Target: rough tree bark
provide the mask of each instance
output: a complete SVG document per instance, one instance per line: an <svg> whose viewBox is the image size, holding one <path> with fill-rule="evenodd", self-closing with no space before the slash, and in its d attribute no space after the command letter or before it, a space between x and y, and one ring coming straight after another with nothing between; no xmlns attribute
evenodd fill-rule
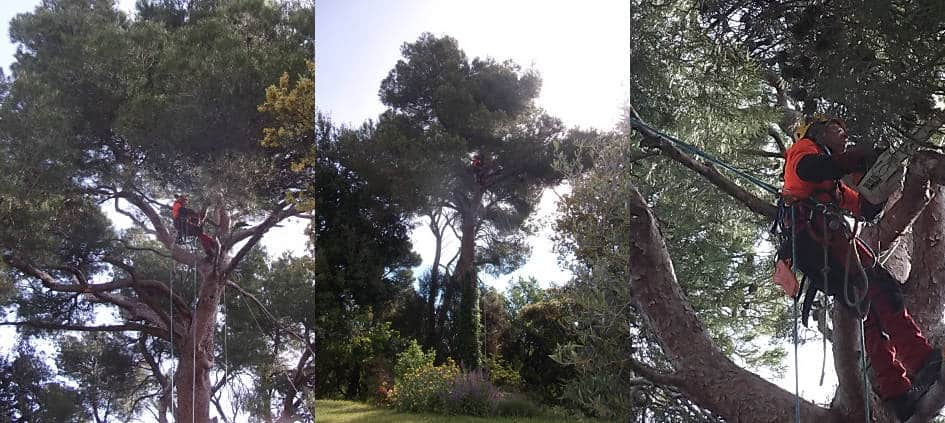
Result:
<svg viewBox="0 0 945 423"><path fill-rule="evenodd" d="M662 374L637 362L637 372L656 383L676 387L695 403L733 422L781 422L794 420L794 395L735 365L713 343L681 292L669 256L653 215L635 188L628 193L636 251L631 256L630 281L635 303L650 327L658 336L664 351L674 365L673 373ZM940 185L945 184L945 155L931 151L921 151L910 161L902 191L868 236L883 249L893 247L889 258L893 273L902 278L909 275L905 288L907 305L926 335L934 341L941 338L945 284L938 283L945 268L945 202ZM858 362L858 326L854 316L839 306L833 309L833 352L839 385L829 409L804 401L801 407L801 421L855 421L863 419L863 387ZM663 154L697 173L752 211L773 219L775 208L769 202L740 187L713 167L690 156L645 128L637 128L644 137L645 145L659 149ZM943 125L944 113L940 113L910 134L912 141L925 142ZM872 413L875 421L894 421L876 402L873 395Z"/></svg>
<svg viewBox="0 0 945 423"><path fill-rule="evenodd" d="M137 214L124 211L144 232L152 234L167 250L171 259L182 265L195 265L200 285L195 308L191 310L187 302L169 289L170 281L140 280L135 268L116 257L107 257L102 260L128 273L128 278L105 283L91 283L81 271L65 266L55 268L70 276L68 280L62 280L36 265L20 251L7 251L3 257L4 262L28 276L37 279L50 291L82 294L86 301L114 305L121 310L125 323L114 325L90 326L31 321L1 323L54 330L138 332L173 343L174 350L178 353L177 370L172 382L162 373L156 359L146 354L149 367L161 385L160 407L165 413L170 403L175 402L174 422L208 423L212 388L209 376L213 367L214 335L218 307L226 286L239 287L226 279L249 251L256 245L266 232L282 220L297 214L293 206L280 204L260 224L231 233L228 214L222 208L217 209L218 230L215 237L221 248L212 261L205 261L175 242L175 238L157 210L152 206L155 202L142 196L137 190L118 190L102 188L91 191L96 195L125 200L137 209ZM169 297L173 300L173 328L166 302ZM244 240L243 245L231 257L228 253ZM177 395L176 401L170 398L171 382ZM120 292L130 288L134 295ZM167 421L162 413L158 420ZM136 219L135 215L143 215L144 219Z"/></svg>

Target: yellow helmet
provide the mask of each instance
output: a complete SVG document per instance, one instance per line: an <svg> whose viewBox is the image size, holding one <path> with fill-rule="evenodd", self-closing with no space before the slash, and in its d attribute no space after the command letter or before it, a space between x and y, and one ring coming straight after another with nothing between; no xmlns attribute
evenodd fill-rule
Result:
<svg viewBox="0 0 945 423"><path fill-rule="evenodd" d="M822 123L825 124L829 122L834 122L841 126L845 131L847 128L846 123L842 119L836 118L830 118L823 114L818 113L811 116L807 117L801 122L797 126L794 133L795 142L806 137L808 129L813 125Z"/></svg>

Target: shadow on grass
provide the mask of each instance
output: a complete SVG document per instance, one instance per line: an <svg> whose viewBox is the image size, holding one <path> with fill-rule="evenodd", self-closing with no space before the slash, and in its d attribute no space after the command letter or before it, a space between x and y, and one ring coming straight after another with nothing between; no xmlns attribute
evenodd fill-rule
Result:
<svg viewBox="0 0 945 423"><path fill-rule="evenodd" d="M483 423L487 422L514 423L537 423L541 422L554 423L567 423L571 420L557 418L543 417L524 418L520 417L502 417L486 418L466 416L450 416L431 414L402 413L389 408L375 406L363 403L351 401L317 400L315 406L316 422L321 423Z"/></svg>

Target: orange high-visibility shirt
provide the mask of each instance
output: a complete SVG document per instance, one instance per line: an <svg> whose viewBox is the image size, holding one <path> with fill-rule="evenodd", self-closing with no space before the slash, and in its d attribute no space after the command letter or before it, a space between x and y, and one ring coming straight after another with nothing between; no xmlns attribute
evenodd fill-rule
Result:
<svg viewBox="0 0 945 423"><path fill-rule="evenodd" d="M819 182L804 181L797 173L796 169L798 164L803 157L810 155L824 154L823 150L812 140L805 138L798 141L788 149L785 155L786 161L784 171L784 184L782 190L782 194L786 201L790 203L814 197L818 202L836 204L857 216L861 214L859 194L840 180L827 180Z"/></svg>
<svg viewBox="0 0 945 423"><path fill-rule="evenodd" d="M181 208L183 208L183 204L179 201L181 200L176 200L173 205L172 208L172 215L173 219L177 219L179 216Z"/></svg>

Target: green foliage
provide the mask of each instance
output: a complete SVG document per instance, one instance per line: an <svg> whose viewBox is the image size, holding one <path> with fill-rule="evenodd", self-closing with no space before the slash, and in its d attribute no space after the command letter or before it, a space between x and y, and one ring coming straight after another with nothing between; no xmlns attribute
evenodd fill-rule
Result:
<svg viewBox="0 0 945 423"><path fill-rule="evenodd" d="M430 364L417 368L403 376L403 378L395 382L393 395L392 406L398 410L414 412L422 412L445 413L447 408L446 400L452 383L460 372L459 367L450 360L437 367Z"/></svg>
<svg viewBox="0 0 945 423"><path fill-rule="evenodd" d="M59 341L60 350L56 362L62 374L77 382L82 388L79 397L86 409L98 409L123 420L131 420L135 414L140 411L143 404L135 401L134 394L140 382L139 375L135 366L135 356L125 347L129 344L134 344L134 340L121 335L97 333L91 333L81 337L66 337Z"/></svg>
<svg viewBox="0 0 945 423"><path fill-rule="evenodd" d="M494 355L488 355L484 363L484 368L488 373L490 382L497 386L505 389L514 390L521 389L523 382L519 370L514 367L500 356Z"/></svg>
<svg viewBox="0 0 945 423"><path fill-rule="evenodd" d="M416 340L411 339L406 349L397 355L397 359L394 368L394 372L395 382L404 378L404 376L425 367L432 367L435 359L435 353L432 351L426 353Z"/></svg>
<svg viewBox="0 0 945 423"><path fill-rule="evenodd" d="M494 287L487 287L482 286L480 294L480 298L483 327L484 359L483 365L486 365L486 357L495 356L499 354L503 346L507 345L509 341L511 322L508 311L506 309L506 300L502 293L498 292Z"/></svg>
<svg viewBox="0 0 945 423"><path fill-rule="evenodd" d="M0 413L12 421L39 421L78 422L87 417L80 407L79 392L64 384L54 381L52 370L43 362L45 358L26 344L20 344L14 359L0 358Z"/></svg>
<svg viewBox="0 0 945 423"><path fill-rule="evenodd" d="M496 411L497 415L507 417L532 417L542 415L542 410L538 405L524 397L516 396L506 396L498 401Z"/></svg>
<svg viewBox="0 0 945 423"><path fill-rule="evenodd" d="M829 111L843 115L851 124L851 137L873 140L900 137L911 128L926 121L932 114L943 87L943 64L938 59L941 48L940 35L937 30L945 19L945 5L934 1L903 1L867 2L850 0L825 2L756 1L738 2L727 0L715 0L700 3L700 20L713 40L750 57L766 69L777 70L786 81L787 92L803 112Z"/></svg>
<svg viewBox="0 0 945 423"><path fill-rule="evenodd" d="M723 352L753 367L777 368L784 350L758 341L781 334L787 322L780 311L784 304L778 291L770 286L770 258L757 251L768 224L727 197L702 178L662 157L649 157L628 140L629 130L621 134L604 134L579 138L572 159L564 165L573 189L561 207L562 217L557 224L561 250L574 254L576 278L565 291L571 303L566 317L576 332L573 343L563 344L554 357L575 370L577 376L564 391L564 397L601 417L630 421L646 413L671 421L690 417L695 406L671 391L660 388L639 390L632 385L638 376L626 364L629 357L660 369L670 367L655 338L634 308L626 276L633 240L627 224L634 219L621 196L631 185L639 189L660 220L661 229L674 262L674 270L688 300ZM634 31L630 55L634 72L630 79L631 103L648 122L776 185L780 163L741 151L777 148L767 134L767 126L779 119L774 98L767 91L761 70L748 58L721 47L700 28L698 14L690 2L634 2L630 18ZM755 187L744 185L763 196Z"/></svg>
<svg viewBox="0 0 945 423"><path fill-rule="evenodd" d="M402 57L381 84L380 97L388 109L375 124L362 127L360 148L367 150L374 169L397 188L393 193L400 203L413 205L415 213L428 215L433 210L445 209L455 217L453 223L462 240L452 283L443 283L444 299L435 320L442 323L436 330L443 334L449 328L454 334L449 350L466 365L475 367L481 363L482 341L477 273L481 270L496 275L507 273L521 265L528 254L523 223L533 210L542 188L557 181L559 176L551 166L552 145L563 131L560 121L547 116L533 105L541 84L536 72L524 71L511 61L499 62L490 58L469 60L454 38L423 34L416 42L403 44ZM481 167L474 169L470 161L477 153L482 160ZM458 308L452 307L458 297Z"/></svg>
<svg viewBox="0 0 945 423"><path fill-rule="evenodd" d="M537 279L533 277L524 278L520 277L508 285L505 296L506 300L506 307L511 317L515 318L524 306L542 301L548 298L546 291L541 288Z"/></svg>
<svg viewBox="0 0 945 423"><path fill-rule="evenodd" d="M524 306L519 312L512 325L510 342L507 355L514 366L518 368L525 391L535 396L543 402L551 404L563 404L561 397L564 384L576 375L573 368L562 365L551 358L558 345L566 344L573 341L575 335L569 312L571 299L564 295L556 294L547 300Z"/></svg>
<svg viewBox="0 0 945 423"><path fill-rule="evenodd" d="M302 76L290 87L288 72L282 75L278 84L266 88L266 101L258 107L260 112L267 112L275 118L279 126L264 128L262 145L275 150L274 154L281 161L277 166L284 174L286 179L290 179L292 174L306 174L307 178L299 178L298 183L286 190L287 200L295 203L298 209L305 211L312 210L315 206L314 200L311 196L314 189L311 170L315 163L315 143L313 138L315 130L314 62L307 62L309 73Z"/></svg>

